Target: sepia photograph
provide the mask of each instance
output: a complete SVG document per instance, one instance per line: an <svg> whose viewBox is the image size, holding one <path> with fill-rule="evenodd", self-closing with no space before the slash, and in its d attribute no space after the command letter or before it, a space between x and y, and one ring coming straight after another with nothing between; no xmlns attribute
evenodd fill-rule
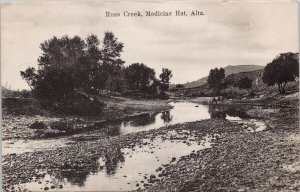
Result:
<svg viewBox="0 0 300 192"><path fill-rule="evenodd" d="M44 0L5 0L0 3L1 72L2 152L2 192L74 191L89 192L134 191L162 192L300 192L299 77L299 33L298 4L296 0L244 0L178 1L156 0L152 1L90 0Z"/></svg>

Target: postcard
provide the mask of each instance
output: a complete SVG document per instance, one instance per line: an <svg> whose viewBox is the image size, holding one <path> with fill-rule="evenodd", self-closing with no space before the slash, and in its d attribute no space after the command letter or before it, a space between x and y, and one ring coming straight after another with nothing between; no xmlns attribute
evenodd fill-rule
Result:
<svg viewBox="0 0 300 192"><path fill-rule="evenodd" d="M298 5L296 1L286 0L271 1L267 0L221 1L72 1L14 1L6 0L1 3L1 27L2 143L2 186L3 191L174 191L200 191L205 192L228 191L300 191L299 91L299 34Z"/></svg>

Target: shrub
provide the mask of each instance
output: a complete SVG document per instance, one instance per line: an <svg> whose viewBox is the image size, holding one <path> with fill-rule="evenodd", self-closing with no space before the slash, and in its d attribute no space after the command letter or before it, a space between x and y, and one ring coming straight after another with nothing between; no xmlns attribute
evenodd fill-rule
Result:
<svg viewBox="0 0 300 192"><path fill-rule="evenodd" d="M238 82L238 87L242 89L248 89L252 87L252 81L254 80L252 80L247 77L245 77L241 78Z"/></svg>
<svg viewBox="0 0 300 192"><path fill-rule="evenodd" d="M29 126L29 128L34 129L46 129L47 127L47 126L44 122L36 121L34 123Z"/></svg>
<svg viewBox="0 0 300 192"><path fill-rule="evenodd" d="M65 122L59 121L55 121L57 122L54 122L50 124L50 128L53 129L59 130L61 131L68 130L72 129L72 126L69 124Z"/></svg>

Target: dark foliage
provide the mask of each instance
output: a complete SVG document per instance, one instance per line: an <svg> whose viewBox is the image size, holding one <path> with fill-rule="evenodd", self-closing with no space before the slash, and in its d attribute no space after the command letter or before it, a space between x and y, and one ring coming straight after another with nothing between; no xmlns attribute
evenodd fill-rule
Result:
<svg viewBox="0 0 300 192"><path fill-rule="evenodd" d="M182 89L186 87L182 84L178 84L174 87L178 89Z"/></svg>
<svg viewBox="0 0 300 192"><path fill-rule="evenodd" d="M5 98L10 97L27 98L31 98L32 96L31 91L27 90L24 90L26 89L20 91L18 90L16 91L8 89L2 86L2 95L3 99L5 96Z"/></svg>
<svg viewBox="0 0 300 192"><path fill-rule="evenodd" d="M155 77L155 71L142 63L134 63L125 68L125 77L127 85L129 90L137 90L142 93L151 93L156 94L156 87L158 83L158 82Z"/></svg>
<svg viewBox="0 0 300 192"><path fill-rule="evenodd" d="M123 43L118 42L117 39L112 32L106 32L102 44L96 35L90 35L84 40L77 36L71 38L67 36L60 38L54 37L42 43L40 47L42 51L42 55L38 58L38 68L37 70L31 67L27 68L25 71L21 71L21 75L26 81L33 91L34 96L44 99L55 101L70 99L79 91L87 93L96 93L104 89L113 90L120 89L120 84L122 73L122 66L124 62L120 57L120 54L123 50ZM115 81L110 81L111 77Z"/></svg>
<svg viewBox="0 0 300 192"><path fill-rule="evenodd" d="M162 71L163 72L159 75L160 79L160 86L159 86L162 93L163 93L169 89L170 82L170 78L171 79L173 75L172 76L172 71L166 68L163 68Z"/></svg>
<svg viewBox="0 0 300 192"><path fill-rule="evenodd" d="M57 122L53 122L50 124L50 128L53 129L63 131L67 130L71 130L72 128L72 127L69 123L61 121L55 121Z"/></svg>
<svg viewBox="0 0 300 192"><path fill-rule="evenodd" d="M37 121L33 123L29 126L29 128L34 129L46 129L47 127L45 123L43 122Z"/></svg>
<svg viewBox="0 0 300 192"><path fill-rule="evenodd" d="M213 69L211 69L209 74L207 82L210 88L212 88L214 91L215 92L219 91L222 87L224 78L225 78L225 70L222 68L219 69L217 68Z"/></svg>
<svg viewBox="0 0 300 192"><path fill-rule="evenodd" d="M238 82L237 86L242 89L248 89L252 87L252 83L253 81L247 77L242 77L244 78L241 78Z"/></svg>
<svg viewBox="0 0 300 192"><path fill-rule="evenodd" d="M298 54L296 53L292 53L288 52L290 53L283 53L278 56L270 63L264 68L263 76L262 78L263 82L267 84L268 86L272 86L276 84L278 85L279 92L282 94L286 93L285 92L285 85L289 82L294 81L296 77L299 77L299 69Z"/></svg>

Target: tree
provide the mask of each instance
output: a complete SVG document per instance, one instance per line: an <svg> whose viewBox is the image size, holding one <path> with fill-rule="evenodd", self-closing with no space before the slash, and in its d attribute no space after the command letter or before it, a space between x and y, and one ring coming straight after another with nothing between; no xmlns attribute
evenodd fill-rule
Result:
<svg viewBox="0 0 300 192"><path fill-rule="evenodd" d="M27 83L31 90L33 90L33 86L36 82L35 83L36 79L36 73L35 68L31 67L28 67L25 71L21 71L21 76Z"/></svg>
<svg viewBox="0 0 300 192"><path fill-rule="evenodd" d="M54 37L41 43L40 47L42 51L41 55L38 59L38 69L36 70L31 67L27 68L25 71L21 71L21 75L26 81L32 89L35 96L52 100L64 100L78 92L91 93L98 93L99 90L103 90L106 86L110 89L118 89L121 84L123 72L123 68L124 61L119 57L123 49L123 43L118 42L117 39L112 32L106 32L102 44L96 35L89 35L86 39L82 39L78 36L71 38L67 36L60 38Z"/></svg>
<svg viewBox="0 0 300 192"><path fill-rule="evenodd" d="M82 64L78 69L78 76L80 77L84 77L85 87L85 91L93 93L97 92L104 89L104 76L102 72L103 64L101 59L102 55L102 53L100 49L100 41L97 36L92 34L86 38L86 52L85 56L84 61L80 62L80 64Z"/></svg>
<svg viewBox="0 0 300 192"><path fill-rule="evenodd" d="M238 82L238 87L242 89L248 89L252 87L252 80L247 77L245 77L241 78Z"/></svg>
<svg viewBox="0 0 300 192"><path fill-rule="evenodd" d="M223 81L225 77L225 70L222 68L219 69L217 68L213 69L211 69L209 74L207 82L210 88L212 88L214 92L219 91L221 88L223 84Z"/></svg>
<svg viewBox="0 0 300 192"><path fill-rule="evenodd" d="M137 90L144 93L151 92L150 89L153 90L157 89L152 86L157 83L155 76L155 71L144 64L142 63L134 63L125 68L125 77L128 88L132 90Z"/></svg>
<svg viewBox="0 0 300 192"><path fill-rule="evenodd" d="M49 40L44 41L40 46L42 50L42 55L38 59L38 70L37 70L31 85L33 89L34 94L39 97L54 100L64 99L73 94L74 94L75 90L82 87L84 81L83 77L77 75L78 70L78 66L83 66L80 63L84 57L85 42L81 38L77 36L70 38L68 36L64 36L61 38L54 37Z"/></svg>
<svg viewBox="0 0 300 192"><path fill-rule="evenodd" d="M284 94L285 94L285 85L289 82L294 81L296 77L299 77L299 70L298 53L293 53L287 52L289 53L283 53L278 56L270 63L268 63L264 70L262 78L263 82L270 86L277 84L278 86L279 93Z"/></svg>
<svg viewBox="0 0 300 192"><path fill-rule="evenodd" d="M163 93L169 89L170 79L171 79L173 75L172 76L172 71L166 68L163 68L162 71L163 72L159 75L160 79L160 89L162 93Z"/></svg>
<svg viewBox="0 0 300 192"><path fill-rule="evenodd" d="M108 85L105 88L109 87L110 89L118 86L116 85L123 82L122 76L123 64L125 63L121 58L121 52L123 52L123 47L124 47L123 43L119 42L118 43L118 38L116 38L113 32L106 31L104 36L102 46L101 52L102 54L101 59L103 63L102 72L102 76L104 83L104 85ZM113 80L113 82L111 78L115 79Z"/></svg>
<svg viewBox="0 0 300 192"><path fill-rule="evenodd" d="M182 89L186 87L182 84L178 84L174 87L180 89Z"/></svg>

